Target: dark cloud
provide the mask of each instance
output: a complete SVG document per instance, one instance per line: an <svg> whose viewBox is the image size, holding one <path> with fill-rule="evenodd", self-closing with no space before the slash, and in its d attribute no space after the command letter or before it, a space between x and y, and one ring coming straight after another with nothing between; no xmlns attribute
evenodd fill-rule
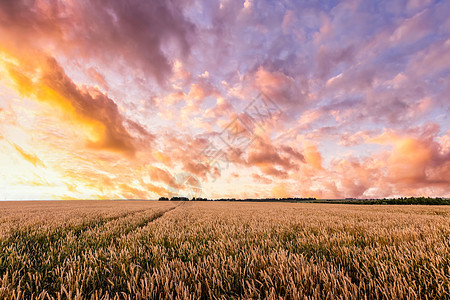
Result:
<svg viewBox="0 0 450 300"><path fill-rule="evenodd" d="M44 51L49 47L55 48L69 56L88 59L94 58L103 62L105 66L121 63L152 76L162 84L171 72L171 59L169 55L185 57L190 53L190 41L195 30L194 26L184 17L179 4L174 1L106 1L102 0L65 2L61 1L53 1L47 2L39 1L17 0L17 1L0 1L0 36L4 42L5 36L9 36L7 41L18 47L30 46Z"/></svg>
<svg viewBox="0 0 450 300"><path fill-rule="evenodd" d="M306 163L304 155L299 151L289 146L280 146L278 147L269 141L265 141L261 139L257 139L251 146L248 151L248 157L246 161L242 159L242 163L248 166L257 166L265 175L283 178L287 178L290 171L295 171L299 169L299 163Z"/></svg>
<svg viewBox="0 0 450 300"><path fill-rule="evenodd" d="M322 79L327 79L330 73L335 67L341 63L351 63L353 59L354 55L354 50L352 46L350 46L340 49L329 49L328 47L322 46L319 50L317 57L317 67L318 77Z"/></svg>

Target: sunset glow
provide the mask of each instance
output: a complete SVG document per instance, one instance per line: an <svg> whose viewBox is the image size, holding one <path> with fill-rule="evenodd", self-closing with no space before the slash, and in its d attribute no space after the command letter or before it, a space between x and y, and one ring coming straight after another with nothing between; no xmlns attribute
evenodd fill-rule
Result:
<svg viewBox="0 0 450 300"><path fill-rule="evenodd" d="M408 196L450 197L450 1L407 0L401 1L271 1L267 0L171 1L78 1L17 0L0 2L0 199L156 199L161 196L190 196L214 198L280 197L355 198L374 198Z"/></svg>

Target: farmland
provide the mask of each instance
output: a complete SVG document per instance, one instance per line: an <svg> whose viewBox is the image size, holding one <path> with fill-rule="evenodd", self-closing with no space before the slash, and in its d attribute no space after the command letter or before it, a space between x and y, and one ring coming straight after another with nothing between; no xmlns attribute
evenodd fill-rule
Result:
<svg viewBox="0 0 450 300"><path fill-rule="evenodd" d="M123 201L58 201L52 202L0 202L0 299L45 299L208 298L312 298L316 299L333 298L450 298L450 206L370 206L304 203L262 203Z"/></svg>

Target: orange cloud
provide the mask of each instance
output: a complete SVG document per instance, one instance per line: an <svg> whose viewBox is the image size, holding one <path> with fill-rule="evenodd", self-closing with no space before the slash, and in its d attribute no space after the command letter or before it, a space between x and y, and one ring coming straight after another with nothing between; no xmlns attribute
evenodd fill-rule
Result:
<svg viewBox="0 0 450 300"><path fill-rule="evenodd" d="M272 190L273 197L280 198L284 198L291 197L291 193L289 191L288 185L285 183L280 183L276 185L275 185Z"/></svg>
<svg viewBox="0 0 450 300"><path fill-rule="evenodd" d="M156 167L152 166L149 169L150 180L157 181L162 182L166 184L170 184L173 180L172 176L166 171Z"/></svg>
<svg viewBox="0 0 450 300"><path fill-rule="evenodd" d="M145 188L147 192L153 193L160 196L171 196L171 192L169 191L165 188L148 183L149 184L145 184L144 187Z"/></svg>
<svg viewBox="0 0 450 300"><path fill-rule="evenodd" d="M172 165L172 162L170 156L166 155L160 151L154 150L152 152L152 157L157 161L165 164L166 165Z"/></svg>
<svg viewBox="0 0 450 300"><path fill-rule="evenodd" d="M214 87L210 84L202 81L202 82L192 84L192 85L188 94L188 98L200 101L207 97L211 95L217 95L218 93Z"/></svg>
<svg viewBox="0 0 450 300"><path fill-rule="evenodd" d="M129 199L146 199L148 195L146 191L140 189L123 183L124 184L120 184L119 187L121 192L122 198Z"/></svg>
<svg viewBox="0 0 450 300"><path fill-rule="evenodd" d="M248 158L246 164L248 166L255 166L259 168L264 174L272 176L281 177L287 177L288 173L286 172L296 167L296 163L292 161L288 156L282 154L282 149L278 149L268 141L263 141L262 139L258 139L250 146L249 151ZM297 153L292 149L288 147L284 150L291 155Z"/></svg>
<svg viewBox="0 0 450 300"><path fill-rule="evenodd" d="M132 137L124 126L124 120L118 110L116 103L105 95L98 91L93 89L80 88L67 76L62 68L55 59L41 53L32 60L21 57L7 56L15 60L15 64L3 59L3 64L6 69L18 92L26 97L30 97L59 109L63 114L67 118L80 128L87 138L89 147L122 152L133 156L136 150ZM145 131L135 123L130 124L141 132ZM4 56L8 54L3 52Z"/></svg>
<svg viewBox="0 0 450 300"><path fill-rule="evenodd" d="M403 136L390 132L386 132L372 139L370 142L388 145L392 146L392 151L388 156L387 165L389 178L395 182L419 185L429 184L450 183L450 152L441 154L439 150L442 147L430 137L424 137Z"/></svg>
<svg viewBox="0 0 450 300"><path fill-rule="evenodd" d="M306 162L316 169L320 170L323 169L322 164L322 157L316 145L313 144L309 142L305 142L304 153L304 155Z"/></svg>
<svg viewBox="0 0 450 300"><path fill-rule="evenodd" d="M299 128L302 129L310 128L312 123L316 120L321 117L322 113L322 112L315 110L309 110L303 113L298 121Z"/></svg>
<svg viewBox="0 0 450 300"><path fill-rule="evenodd" d="M192 116L197 114L202 111L201 106L206 97L212 96L219 97L220 93L216 89L216 88L205 79L201 78L198 83L193 83L190 88L189 92L185 99L186 104L181 110L182 120L186 123L193 118Z"/></svg>
<svg viewBox="0 0 450 300"><path fill-rule="evenodd" d="M24 159L32 164L37 167L38 166L45 167L44 163L39 159L36 155L25 152L21 147L16 144L12 144L12 145L16 150Z"/></svg>

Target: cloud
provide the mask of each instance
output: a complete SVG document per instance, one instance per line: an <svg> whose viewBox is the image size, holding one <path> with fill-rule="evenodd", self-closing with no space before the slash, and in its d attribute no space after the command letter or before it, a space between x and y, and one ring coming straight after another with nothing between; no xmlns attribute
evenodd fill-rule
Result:
<svg viewBox="0 0 450 300"><path fill-rule="evenodd" d="M172 196L172 195L171 191L167 190L166 188L162 187L149 183L148 183L144 185L144 189L145 188L147 192L150 192L155 194L159 196Z"/></svg>
<svg viewBox="0 0 450 300"><path fill-rule="evenodd" d="M271 72L262 67L259 67L254 76L254 83L257 88L271 98L275 103L283 105L290 104L291 106L295 103L296 109L300 108L304 102L308 100L308 86L305 81L298 83L295 79L278 71Z"/></svg>
<svg viewBox="0 0 450 300"><path fill-rule="evenodd" d="M263 176L262 176L258 174L252 174L252 178L257 182L259 183L268 184L272 183L272 180L270 178Z"/></svg>
<svg viewBox="0 0 450 300"><path fill-rule="evenodd" d="M109 87L104 76L95 69L96 68L90 67L87 71L87 73L91 79L92 79L100 85L103 89L108 90L109 88Z"/></svg>
<svg viewBox="0 0 450 300"><path fill-rule="evenodd" d="M413 43L419 40L429 34L432 29L431 16L429 11L422 11L412 17L401 22L401 23L395 30L391 36L390 41L395 44L404 44Z"/></svg>
<svg viewBox="0 0 450 300"><path fill-rule="evenodd" d="M214 176L216 177L220 175L220 171L217 165L211 162L205 152L211 144L211 142L208 137L200 136L193 136L186 134L181 135L176 132L171 132L161 138L165 141L159 152L154 152L153 155L161 161L173 168L176 166L180 167L182 171L172 172L173 176L180 173L188 173L203 180L207 180L208 175Z"/></svg>
<svg viewBox="0 0 450 300"><path fill-rule="evenodd" d="M12 145L16 150L24 159L32 164L36 167L40 166L41 167L45 167L45 165L39 158L39 157L31 153L25 152L21 147L16 144L12 143Z"/></svg>
<svg viewBox="0 0 450 300"><path fill-rule="evenodd" d="M413 72L418 75L432 75L432 74L450 69L450 39L443 41L439 41L431 45L420 54L412 63L411 67Z"/></svg>
<svg viewBox="0 0 450 300"><path fill-rule="evenodd" d="M197 82L193 83L190 87L189 93L186 95L185 100L186 105L181 109L182 119L186 122L193 118L193 115L199 114L202 110L201 106L206 98L211 96L219 98L220 94L217 90L208 80L204 78L200 78Z"/></svg>
<svg viewBox="0 0 450 300"><path fill-rule="evenodd" d="M284 146L281 146L282 151L288 154L293 158L298 161L303 162L305 162L305 158L303 154L299 151L298 151L292 147L287 145L282 145Z"/></svg>
<svg viewBox="0 0 450 300"><path fill-rule="evenodd" d="M25 59L21 61L16 65L12 64L7 64L7 69L11 78L15 84L18 91L27 97L31 96L44 103L56 106L67 116L73 119L75 123L81 126L88 141L88 145L93 148L117 151L125 153L130 155L134 155L136 148L134 144L133 138L127 130L124 125L125 120L119 112L117 105L114 101L98 90L79 87L68 77L62 68L54 58L42 54L36 57L33 63ZM146 131L135 123L131 122L131 126L141 134Z"/></svg>
<svg viewBox="0 0 450 300"><path fill-rule="evenodd" d="M288 178L289 172L296 172L299 168L299 164L306 163L305 156L299 151L288 145L277 146L268 140L263 140L262 138L258 138L251 146L248 150L248 154L246 159L241 157L238 161L233 161L236 163L242 163L249 167L255 166L259 168L263 174L270 176L268 177ZM258 177L257 180L262 179Z"/></svg>
<svg viewBox="0 0 450 300"><path fill-rule="evenodd" d="M289 188L288 184L284 183L280 183L273 187L272 192L273 196L279 198L285 198L293 196L289 190Z"/></svg>
<svg viewBox="0 0 450 300"><path fill-rule="evenodd" d="M298 125L300 130L301 129L311 128L311 123L312 123L321 117L322 113L321 111L317 110L309 110L304 112L303 112L298 120Z"/></svg>
<svg viewBox="0 0 450 300"><path fill-rule="evenodd" d="M146 190L141 189L137 187L134 187L124 183L123 183L119 185L120 192L121 194L121 198L126 199L147 199L148 195ZM155 190L155 186L150 186L151 190Z"/></svg>
<svg viewBox="0 0 450 300"><path fill-rule="evenodd" d="M321 46L317 55L317 67L318 77L322 79L327 79L332 69L341 63L351 63L354 56L354 52L353 47L349 46L341 49L330 49L325 46Z"/></svg>
<svg viewBox="0 0 450 300"><path fill-rule="evenodd" d="M43 50L56 49L63 52L67 55L89 60L95 57L97 61L102 61L105 66L113 64L122 63L154 77L162 84L170 74L172 69L168 55L176 55L181 58L187 56L190 51L190 41L196 28L184 17L179 4L175 1L134 1L133 4L125 2L95 0L86 2L82 1L50 1L52 2L19 0L17 1L1 1L0 6L0 37L4 42L5 36L17 47L22 46Z"/></svg>
<svg viewBox="0 0 450 300"><path fill-rule="evenodd" d="M194 100L201 101L205 98L211 95L217 95L217 90L208 82L204 80L201 81L193 84L192 84L189 92L187 96L189 98Z"/></svg>
<svg viewBox="0 0 450 300"><path fill-rule="evenodd" d="M166 165L171 166L172 166L172 160L170 156L162 152L157 150L153 150L152 152L152 156L155 161L160 162Z"/></svg>
<svg viewBox="0 0 450 300"><path fill-rule="evenodd" d="M157 181L162 182L166 184L171 184L173 181L173 177L168 172L157 167L151 166L149 169L150 179L153 181Z"/></svg>
<svg viewBox="0 0 450 300"><path fill-rule="evenodd" d="M339 144L345 146L353 146L362 144L369 140L370 136L374 132L366 131L359 131L353 134L349 134L348 132L344 132L340 137L340 139Z"/></svg>
<svg viewBox="0 0 450 300"><path fill-rule="evenodd" d="M316 145L315 145L310 142L305 142L304 152L304 156L307 163L311 165L314 168L319 170L323 169L322 164L322 157Z"/></svg>
<svg viewBox="0 0 450 300"><path fill-rule="evenodd" d="M267 149L261 149L257 151L254 151L250 152L248 159L248 164L251 165L263 166L268 164L272 165L278 165L284 167L289 167L290 165L290 161L286 158L282 157L278 154L274 148L271 148Z"/></svg>
<svg viewBox="0 0 450 300"><path fill-rule="evenodd" d="M206 110L204 114L206 118L212 118L214 122L218 119L226 117L232 114L233 110L233 108L230 102L226 99L220 96L216 98L216 104L215 106L211 108Z"/></svg>
<svg viewBox="0 0 450 300"><path fill-rule="evenodd" d="M387 156L387 162L388 178L393 182L419 187L429 185L448 185L450 182L450 152L446 150L435 140L436 134L439 129L434 123L419 129L413 129L411 133L401 134L387 131L380 135L371 139L370 142L388 145L392 147L392 152Z"/></svg>

